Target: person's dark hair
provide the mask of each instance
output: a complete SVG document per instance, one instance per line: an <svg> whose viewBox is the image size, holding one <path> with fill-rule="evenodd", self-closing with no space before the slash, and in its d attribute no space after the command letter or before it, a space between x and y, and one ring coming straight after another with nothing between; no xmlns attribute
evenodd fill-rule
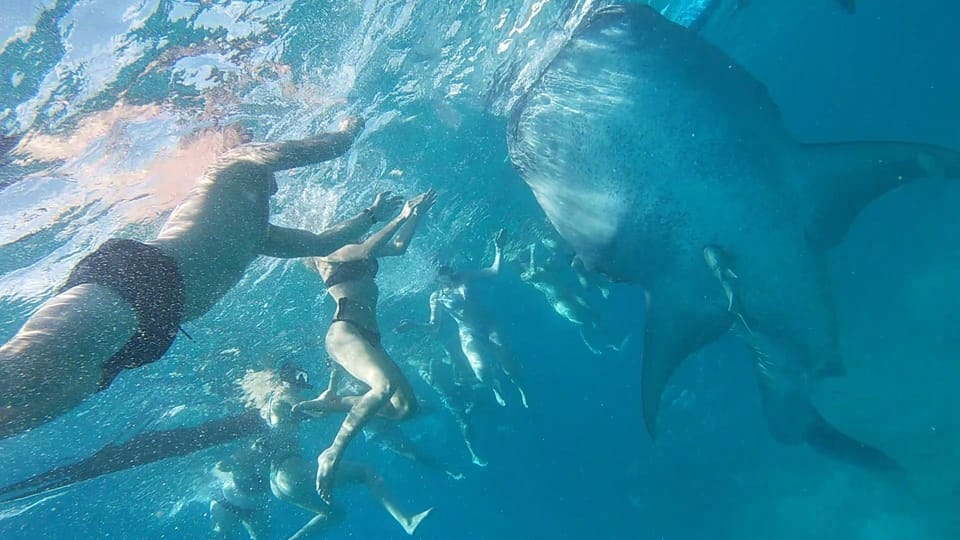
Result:
<svg viewBox="0 0 960 540"><path fill-rule="evenodd" d="M442 279L446 280L450 282L457 282L459 279L459 275L453 268L450 264L445 263L441 263L437 270L437 274L436 279Z"/></svg>
<svg viewBox="0 0 960 540"><path fill-rule="evenodd" d="M281 381L285 382L296 388L305 389L312 389L313 387L309 382L309 375L307 371L295 363L289 361L285 361L278 367L278 375Z"/></svg>

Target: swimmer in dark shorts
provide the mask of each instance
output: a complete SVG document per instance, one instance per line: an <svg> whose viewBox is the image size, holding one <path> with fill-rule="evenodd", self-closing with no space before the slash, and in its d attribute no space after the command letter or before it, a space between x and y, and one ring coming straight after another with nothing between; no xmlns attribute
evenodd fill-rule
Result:
<svg viewBox="0 0 960 540"><path fill-rule="evenodd" d="M318 234L269 224L271 196L278 190L274 172L331 160L345 153L364 126L358 117L346 117L337 131L304 139L268 144L249 144L248 132L236 123L224 129L225 146L230 148L205 172L194 189L171 214L156 239L143 243L111 240L78 264L62 289L38 309L12 339L0 347L0 438L26 431L69 411L84 399L107 386L120 371L158 360L171 344L181 323L199 318L239 281L249 264L259 256L286 258L321 256L334 251L369 228L370 213L381 214L377 207Z"/></svg>
<svg viewBox="0 0 960 540"><path fill-rule="evenodd" d="M59 292L64 292L79 285L94 284L111 288L123 298L134 310L138 323L135 333L120 350L113 354L101 367L100 389L106 388L122 370L139 367L161 358L174 341L183 318L184 298L184 283L175 260L165 254L157 247L127 239L110 239L76 265Z"/></svg>
<svg viewBox="0 0 960 540"><path fill-rule="evenodd" d="M351 407L333 442L318 458L316 490L325 499L329 499L332 481L345 449L373 415L378 414L394 420L406 419L415 412L416 400L411 385L381 345L376 313L378 290L375 280L379 257L403 255L407 248L421 217L435 202L436 194L431 190L408 201L398 216L361 243L347 245L325 257L310 259L310 264L320 275L337 307L325 339L326 348L331 358L348 373L368 386L369 390L362 395L342 399ZM297 406L307 411L314 407L328 407L326 400L319 398ZM377 200L393 200L384 193Z"/></svg>

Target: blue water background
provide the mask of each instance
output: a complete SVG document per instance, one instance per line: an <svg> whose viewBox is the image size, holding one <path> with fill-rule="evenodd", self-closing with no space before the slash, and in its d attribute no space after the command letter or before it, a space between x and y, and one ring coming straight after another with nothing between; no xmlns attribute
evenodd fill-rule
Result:
<svg viewBox="0 0 960 540"><path fill-rule="evenodd" d="M908 468L910 487L893 486L799 448L779 447L767 433L745 350L726 338L685 363L667 391L656 444L645 435L639 411L639 347L642 324L642 292L617 285L606 315L635 337L623 355L590 356L574 331L516 278L515 266L483 292L525 370L532 408L499 408L488 399L478 406L477 449L491 464L483 469L471 466L454 425L443 409L403 426L422 445L468 475L461 482L423 471L359 441L350 454L375 463L407 508L438 507L417 533L421 538L830 539L948 539L960 537L960 476L954 462L960 451L955 381L960 380L956 270L959 188L932 182L903 187L869 207L831 258L849 376L821 389L816 400L831 421L887 450ZM442 198L407 258L383 264L383 328L411 315L423 319L432 267L438 258L477 266L491 260L489 237L505 225L513 257L546 228L541 213L506 159L503 115L520 89L510 85L528 79L584 6L573 2L471 2L458 6L427 2L287 2L266 10L262 3L108 2L58 3L37 22L36 6L3 7L0 36L35 25L26 54L9 40L0 55L0 101L5 129L68 134L81 119L112 106L121 94L131 103L164 103L168 111L148 121L120 123L61 167L19 165L3 175L34 175L0 191L4 235L0 251L0 339L10 337L82 254L113 233L147 239L159 220L124 220L135 201L98 199L76 202L74 172L133 170L185 133L210 122L204 104L220 101L229 118L257 118L257 139L299 136L328 125L347 109L370 117L370 132L344 160L280 176L276 223L314 228L365 205L380 188L411 193L433 186ZM898 139L960 147L959 4L943 1L862 0L857 16L843 15L827 0L798 3L756 0L750 9L734 16L724 4L703 32L766 83L793 133L804 140ZM333 309L314 276L296 262L260 261L212 312L187 327L195 341L180 339L164 360L129 374L61 420L0 444L0 485L88 455L110 441L124 440L139 431L189 425L239 411L234 380L246 369L292 354L322 376L322 354L317 344ZM205 510L214 485L208 471L229 446L97 479L34 506L0 507L0 538L212 538ZM246 31L256 42L249 65L275 60L291 65L298 88L317 90L322 99L284 99L271 80L249 82L234 102L209 93L203 81L211 64L228 71L242 62L216 51L140 77L157 53L208 36L242 36ZM349 511L347 520L329 538L402 538L402 532L363 492L354 489L337 495ZM316 452L330 439L336 426L319 421L304 430L305 451ZM388 336L387 346L401 362L432 353L416 342ZM278 529L291 531L309 516L277 502L271 508ZM437 397L407 368L425 402ZM106 152L120 157L104 166L96 160ZM70 209L38 210L69 201ZM505 53L495 48L513 38Z"/></svg>

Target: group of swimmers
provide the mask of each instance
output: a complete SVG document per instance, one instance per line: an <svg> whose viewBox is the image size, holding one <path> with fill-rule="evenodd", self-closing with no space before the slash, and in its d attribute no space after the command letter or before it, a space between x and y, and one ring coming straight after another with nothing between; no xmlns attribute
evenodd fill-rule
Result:
<svg viewBox="0 0 960 540"><path fill-rule="evenodd" d="M316 490L317 462L305 459L300 447L299 424L306 417L295 409L314 394L307 372L292 363L286 363L278 368L248 372L240 382L246 405L258 411L269 427L268 433L216 464L216 471L221 480L219 491L210 502L210 515L216 532L227 538L235 538L242 528L252 540L275 537L267 511L270 493L279 500L299 507L311 513L312 517L289 538L297 539L310 537L339 523L344 517L342 509ZM413 515L402 511L387 489L380 475L371 467L362 463L346 460L339 463L336 476L323 481L334 486L363 485L402 527L411 536L431 511L432 507ZM327 402L337 402L341 399L336 395L336 376L331 376L329 385L322 395Z"/></svg>
<svg viewBox="0 0 960 540"><path fill-rule="evenodd" d="M256 257L303 258L319 275L336 307L325 337L325 348L333 364L329 386L320 395L311 395L306 373L292 365L249 373L242 382L248 405L259 410L271 433L217 466L224 479L222 494L210 506L218 530L242 524L253 537L262 537L262 511L268 488L277 497L316 514L294 537L298 538L336 522L340 514L332 506L332 489L343 484L364 484L410 535L430 510L409 516L398 509L373 469L344 459L345 450L356 436L378 422L403 420L416 413L418 404L411 384L384 348L377 320L379 258L404 255L423 217L438 199L433 189L405 201L389 192L379 194L369 208L318 233L270 224L270 197L278 191L275 172L331 160L345 154L365 125L359 117L344 117L337 130L305 139L268 144L252 144L249 130L235 124L224 128L236 142L208 169L150 242L111 238L77 263L56 295L44 303L0 350L0 439L21 433L64 414L91 395L108 387L121 372L160 360L181 331L181 324L201 317L235 285ZM500 273L504 239L502 230L493 239L495 254L491 266L476 270L456 270L445 264L439 268L427 322L402 321L395 330L398 334L418 328L438 330L444 313L456 325L458 340L441 340L451 365L468 366L476 384L488 388L499 405L506 406L505 379L516 388L523 408L528 404L517 364L499 331L473 296L473 284ZM586 333L598 330L585 302L555 286L545 277L555 270L536 262L533 247L522 278L541 290L559 313L582 328L585 343L598 350ZM346 413L335 437L312 463L302 458L298 438L298 421L307 416L327 416ZM362 384L361 391L342 396L336 384L341 370ZM465 406L458 419L475 463L483 465L469 441Z"/></svg>

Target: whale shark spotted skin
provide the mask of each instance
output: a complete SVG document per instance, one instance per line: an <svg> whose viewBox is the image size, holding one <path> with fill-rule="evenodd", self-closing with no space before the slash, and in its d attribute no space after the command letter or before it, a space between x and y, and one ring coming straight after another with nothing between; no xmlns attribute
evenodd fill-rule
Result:
<svg viewBox="0 0 960 540"><path fill-rule="evenodd" d="M845 372L839 353L837 323L826 263L826 250L837 244L860 209L880 195L935 168L947 177L960 177L960 154L939 147L891 142L800 144L786 129L765 87L723 52L643 4L600 7L587 17L515 108L507 132L510 158L556 229L586 265L616 281L635 283L644 288L648 297L642 368L642 403L647 430L654 437L662 391L682 360L728 331L738 320L723 289L704 260L704 249L711 245L736 260L738 310L748 315L759 338L750 345L761 350L754 358L772 433L782 441L803 440L823 453L874 468L884 461L875 454L857 455L857 443L831 427L814 409L797 378L817 379ZM791 437L773 423L790 416Z"/></svg>

